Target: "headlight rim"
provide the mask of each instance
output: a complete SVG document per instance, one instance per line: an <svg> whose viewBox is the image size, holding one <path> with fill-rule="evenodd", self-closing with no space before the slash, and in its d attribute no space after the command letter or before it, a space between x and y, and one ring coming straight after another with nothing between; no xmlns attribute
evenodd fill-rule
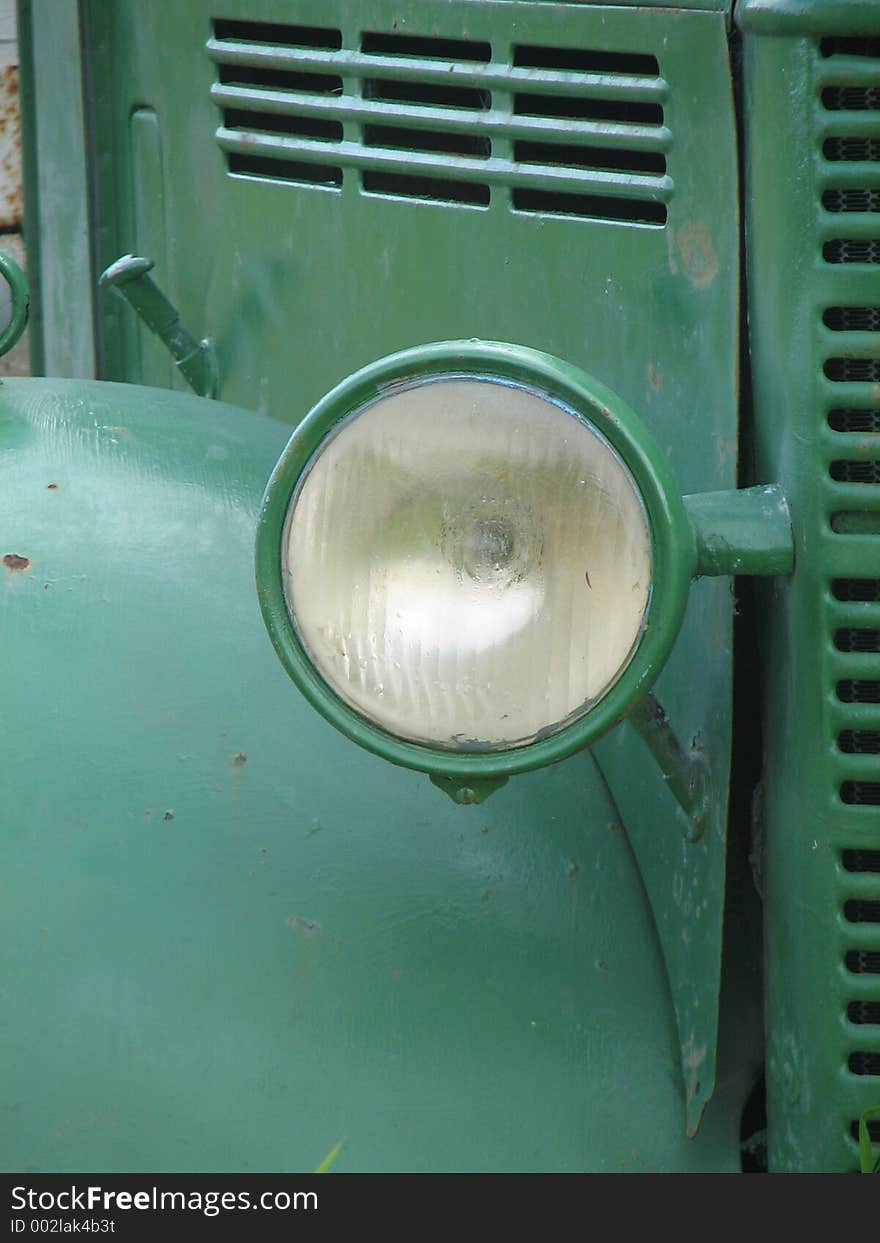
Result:
<svg viewBox="0 0 880 1243"><path fill-rule="evenodd" d="M679 490L660 451L645 426L617 395L579 368L547 354L525 347L484 341L452 341L416 347L380 359L355 372L324 396L294 431L273 472L266 489L257 528L256 571L259 603L269 635L286 671L312 706L351 740L395 764L423 772L473 780L511 775L553 763L589 746L621 720L633 704L648 691L667 658L680 628L695 563L694 537ZM298 636L288 610L283 580L282 543L290 503L322 444L343 420L394 387L444 376L507 381L521 385L565 405L603 435L629 469L647 512L653 572L643 636L625 669L601 699L582 716L550 736L513 749L478 753L450 751L400 739L374 724L341 699L322 678Z"/></svg>

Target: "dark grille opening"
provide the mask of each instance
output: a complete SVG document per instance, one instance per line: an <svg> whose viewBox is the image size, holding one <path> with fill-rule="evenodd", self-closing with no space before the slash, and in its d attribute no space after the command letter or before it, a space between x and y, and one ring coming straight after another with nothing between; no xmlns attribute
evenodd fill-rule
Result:
<svg viewBox="0 0 880 1243"><path fill-rule="evenodd" d="M880 212L880 189L866 189L830 189L825 191L822 196L822 205L828 212Z"/></svg>
<svg viewBox="0 0 880 1243"><path fill-rule="evenodd" d="M880 263L880 239L863 240L847 239L835 239L824 244L822 253L826 262L834 264L853 263Z"/></svg>
<svg viewBox="0 0 880 1243"><path fill-rule="evenodd" d="M834 111L840 110L853 111L876 110L880 109L880 87L870 86L854 86L837 85L824 88L821 96L823 105L826 109Z"/></svg>
<svg viewBox="0 0 880 1243"><path fill-rule="evenodd" d="M880 1002L854 1001L847 1006L847 1020L856 1025L880 1025Z"/></svg>
<svg viewBox="0 0 880 1243"><path fill-rule="evenodd" d="M845 652L880 652L880 630L872 629L843 628L835 631L835 644L838 649Z"/></svg>
<svg viewBox="0 0 880 1243"><path fill-rule="evenodd" d="M868 1076L880 1076L880 1053L857 1051L850 1055L848 1061L849 1070L854 1074Z"/></svg>
<svg viewBox="0 0 880 1243"><path fill-rule="evenodd" d="M859 331L876 332L880 331L880 307L874 306L864 307L828 307L823 314L823 323L829 328L835 331Z"/></svg>
<svg viewBox="0 0 880 1243"><path fill-rule="evenodd" d="M830 465L829 472L832 478L836 481L849 483L874 484L880 483L880 461L833 461Z"/></svg>
<svg viewBox="0 0 880 1243"><path fill-rule="evenodd" d="M830 57L836 55L859 56L875 58L880 58L880 37L850 36L827 36L820 41L820 52L823 57Z"/></svg>
<svg viewBox="0 0 880 1243"><path fill-rule="evenodd" d="M488 62L491 58L491 45L486 42L396 34L385 34L368 32L361 35L361 51L368 55L409 58L474 62Z"/></svg>
<svg viewBox="0 0 880 1243"><path fill-rule="evenodd" d="M512 201L514 210L526 213L531 213L607 219L645 224L662 225L666 223L667 211L665 204L656 202L624 199L610 197L525 189L513 189Z"/></svg>
<svg viewBox="0 0 880 1243"><path fill-rule="evenodd" d="M867 1121L867 1130L872 1143L880 1143L880 1120ZM859 1122L856 1120L851 1123L850 1132L852 1138L858 1142L859 1134Z"/></svg>
<svg viewBox="0 0 880 1243"><path fill-rule="evenodd" d="M832 580L832 592L836 599L847 602L880 602L880 579L850 579L840 578Z"/></svg>
<svg viewBox="0 0 880 1243"><path fill-rule="evenodd" d="M854 848L843 850L842 855L843 866L846 870L853 873L880 873L880 850Z"/></svg>
<svg viewBox="0 0 880 1243"><path fill-rule="evenodd" d="M858 805L871 806L880 805L880 782L846 781L840 785L840 796L843 803L850 805ZM880 697L878 699L871 702L880 702Z"/></svg>
<svg viewBox="0 0 880 1243"><path fill-rule="evenodd" d="M880 731L844 730L838 736L838 746L841 751L848 754L880 754Z"/></svg>
<svg viewBox="0 0 880 1243"><path fill-rule="evenodd" d="M219 80L222 84L261 87L274 90L301 92L323 95L336 95L342 93L342 79L338 75L266 68L250 66L220 64L218 68L219 72Z"/></svg>
<svg viewBox="0 0 880 1243"><path fill-rule="evenodd" d="M835 382L864 382L877 383L880 379L880 358L860 358L834 357L826 360L823 370L828 379Z"/></svg>
<svg viewBox="0 0 880 1243"><path fill-rule="evenodd" d="M215 39L239 42L250 42L289 47L322 49L334 51L342 49L342 36L339 30L286 25L254 21L230 20L215 20L213 28Z"/></svg>
<svg viewBox="0 0 880 1243"><path fill-rule="evenodd" d="M363 94L365 98L387 102L419 105L429 107L445 107L475 111L485 111L491 107L491 94L487 91L475 88L432 83L411 82L372 78L363 80Z"/></svg>
<svg viewBox="0 0 880 1243"><path fill-rule="evenodd" d="M369 171L364 170L362 177L363 189L369 193L434 201L457 203L473 206L486 207L490 201L490 190L487 185L428 177Z"/></svg>
<svg viewBox="0 0 880 1243"><path fill-rule="evenodd" d="M527 141L519 141L514 143L514 161L526 164L545 165L604 170L639 172L663 176L666 170L666 161L663 154L615 148L595 148L577 145Z"/></svg>
<svg viewBox="0 0 880 1243"><path fill-rule="evenodd" d="M855 974L880 974L880 951L852 950L845 955L845 965L848 971Z"/></svg>
<svg viewBox="0 0 880 1243"><path fill-rule="evenodd" d="M300 161L279 159L230 153L228 159L228 165L230 173L302 184L338 187L342 185L342 168Z"/></svg>
<svg viewBox="0 0 880 1243"><path fill-rule="evenodd" d="M657 104L629 101L625 99L602 100L585 98L581 96L558 96L524 93L515 93L513 104L514 114L559 119L609 121L648 125L662 125L664 117L662 105Z"/></svg>
<svg viewBox="0 0 880 1243"><path fill-rule="evenodd" d="M880 160L880 138L866 137L838 136L829 138L823 143L823 154L826 160L833 162L874 161Z"/></svg>
<svg viewBox="0 0 880 1243"><path fill-rule="evenodd" d="M848 922L855 923L880 923L880 901L858 900L854 899L846 902L844 906L844 915Z"/></svg>
<svg viewBox="0 0 880 1243"><path fill-rule="evenodd" d="M659 76L659 64L656 57L647 54L610 52L580 49L519 45L514 48L514 67L549 69L596 74L610 73L643 76Z"/></svg>
<svg viewBox="0 0 880 1243"><path fill-rule="evenodd" d="M880 410L876 410L856 408L835 408L829 411L828 418L829 425L834 431L850 433L873 433L880 432Z"/></svg>
<svg viewBox="0 0 880 1243"><path fill-rule="evenodd" d="M330 142L342 140L343 128L341 122L325 119L302 117L242 110L225 110L223 114L223 124L228 128L289 135Z"/></svg>
<svg viewBox="0 0 880 1243"><path fill-rule="evenodd" d="M438 152L487 160L491 153L491 143L488 138L472 134L436 132L392 126L366 125L363 131L363 141L366 146L391 148L415 151Z"/></svg>
<svg viewBox="0 0 880 1243"><path fill-rule="evenodd" d="M842 680L837 682L836 691L839 701L846 703L880 703L880 681L866 680Z"/></svg>

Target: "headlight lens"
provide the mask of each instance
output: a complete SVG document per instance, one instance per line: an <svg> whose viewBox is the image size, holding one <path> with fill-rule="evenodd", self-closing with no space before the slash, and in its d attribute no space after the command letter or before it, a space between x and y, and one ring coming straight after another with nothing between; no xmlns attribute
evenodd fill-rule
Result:
<svg viewBox="0 0 880 1243"><path fill-rule="evenodd" d="M282 538L283 581L288 610L301 642L321 675L338 696L368 720L396 737L442 749L485 752L522 746L558 731L588 711L625 670L639 642L651 592L651 542L645 508L628 468L595 426L543 393L506 380L447 375L393 387L337 425L318 450L291 501Z"/></svg>

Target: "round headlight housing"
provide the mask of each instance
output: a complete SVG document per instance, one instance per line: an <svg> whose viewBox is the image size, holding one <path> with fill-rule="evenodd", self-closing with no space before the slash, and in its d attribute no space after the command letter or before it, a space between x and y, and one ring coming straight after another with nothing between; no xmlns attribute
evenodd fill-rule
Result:
<svg viewBox="0 0 880 1243"><path fill-rule="evenodd" d="M287 669L315 706L352 738L398 763L449 776L495 776L547 763L588 744L618 719L658 672L680 623L691 568L692 538L680 497L646 431L614 395L561 361L520 347L458 342L428 346L384 359L349 378L325 398L298 428L275 470L264 501L257 552L260 598L270 634Z"/></svg>

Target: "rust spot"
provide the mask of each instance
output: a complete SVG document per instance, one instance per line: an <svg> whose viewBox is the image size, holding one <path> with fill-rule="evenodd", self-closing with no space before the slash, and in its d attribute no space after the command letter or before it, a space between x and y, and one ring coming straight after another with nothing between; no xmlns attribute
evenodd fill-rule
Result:
<svg viewBox="0 0 880 1243"><path fill-rule="evenodd" d="M9 571L23 571L29 569L31 564L30 559L21 555L10 553L3 556L3 563Z"/></svg>
<svg viewBox="0 0 880 1243"><path fill-rule="evenodd" d="M662 386L663 379L662 374L649 364L647 372L648 382L654 393L659 392Z"/></svg>
<svg viewBox="0 0 880 1243"><path fill-rule="evenodd" d="M247 754L241 751L232 756L231 762L235 766L240 766L245 764L248 762L248 758Z"/></svg>
<svg viewBox="0 0 880 1243"><path fill-rule="evenodd" d="M719 262L707 227L699 222L687 222L679 228L676 236L677 246L685 274L694 286L701 288L711 284L719 271Z"/></svg>
<svg viewBox="0 0 880 1243"><path fill-rule="evenodd" d="M58 489L58 483L52 482L47 485L47 490L53 490L53 491Z"/></svg>
<svg viewBox="0 0 880 1243"><path fill-rule="evenodd" d="M574 878L581 870L580 864L573 860L567 871L568 880Z"/></svg>

